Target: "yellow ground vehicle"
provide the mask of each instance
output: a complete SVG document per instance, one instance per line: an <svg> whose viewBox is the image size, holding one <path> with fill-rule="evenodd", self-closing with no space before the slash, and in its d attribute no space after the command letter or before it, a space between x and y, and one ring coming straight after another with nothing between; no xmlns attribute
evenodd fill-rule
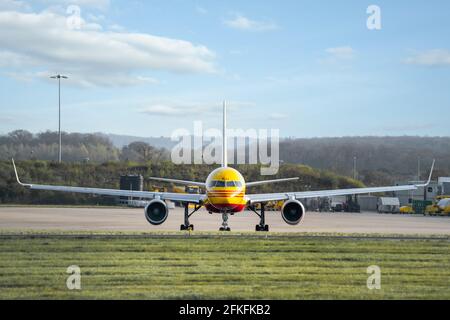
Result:
<svg viewBox="0 0 450 320"><path fill-rule="evenodd" d="M450 195L440 195L442 196L438 196L435 198L436 202L438 202L445 199L450 199Z"/></svg>
<svg viewBox="0 0 450 320"><path fill-rule="evenodd" d="M425 215L436 215L438 214L440 210L438 206L436 205L438 204L434 204L427 206L425 211Z"/></svg>
<svg viewBox="0 0 450 320"><path fill-rule="evenodd" d="M153 185L150 190L150 191L157 192L166 192L168 191L166 187L162 187L154 185Z"/></svg>
<svg viewBox="0 0 450 320"><path fill-rule="evenodd" d="M443 215L450 216L450 206L447 206L442 213Z"/></svg>
<svg viewBox="0 0 450 320"><path fill-rule="evenodd" d="M198 194L200 194L200 187L196 186L173 186L170 192L179 193ZM175 202L176 205L181 207L184 205L180 202ZM195 208L195 204L189 204L189 208Z"/></svg>
<svg viewBox="0 0 450 320"><path fill-rule="evenodd" d="M400 213L403 214L413 214L415 213L412 207L413 206L402 206L400 209Z"/></svg>
<svg viewBox="0 0 450 320"><path fill-rule="evenodd" d="M270 201L266 203L265 208L266 211L279 211L282 209L284 202L285 201ZM259 203L255 204L255 209L259 210L261 209L261 205L262 204Z"/></svg>
<svg viewBox="0 0 450 320"><path fill-rule="evenodd" d="M450 196L438 196L433 204L428 206L427 207L425 211L425 215L435 215L446 216L450 216Z"/></svg>

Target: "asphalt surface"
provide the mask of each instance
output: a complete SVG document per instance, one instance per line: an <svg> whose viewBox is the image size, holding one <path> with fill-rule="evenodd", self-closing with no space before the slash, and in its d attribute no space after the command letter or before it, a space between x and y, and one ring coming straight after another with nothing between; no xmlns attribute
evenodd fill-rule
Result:
<svg viewBox="0 0 450 320"><path fill-rule="evenodd" d="M73 231L178 231L183 219L183 209L177 208L170 211L168 219L162 226L152 226L145 220L143 208L134 209L122 208L69 208L25 207L0 207L0 230L12 231L19 230L50 230ZM400 215L369 213L324 213L308 212L302 223L296 226L289 226L283 221L279 212L266 212L266 223L270 225L270 231L279 232L320 232L343 233L409 234L426 235L438 234L445 235L450 235L450 217L427 217L416 215ZM203 209L193 215L190 220L197 231L217 231L222 222L221 215L217 214L210 215ZM253 231L259 219L254 213L246 211L230 217L229 222L232 231Z"/></svg>

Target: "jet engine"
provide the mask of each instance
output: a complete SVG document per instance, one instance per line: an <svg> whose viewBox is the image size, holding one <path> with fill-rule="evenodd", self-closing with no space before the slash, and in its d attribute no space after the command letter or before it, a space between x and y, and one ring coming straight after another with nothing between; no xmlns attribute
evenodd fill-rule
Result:
<svg viewBox="0 0 450 320"><path fill-rule="evenodd" d="M168 216L168 208L165 202L161 200L157 199L155 199L150 202L145 208L145 216L148 222L153 225L159 225L163 223L164 223Z"/></svg>
<svg viewBox="0 0 450 320"><path fill-rule="evenodd" d="M302 203L296 200L290 200L285 202L281 210L281 214L283 219L287 224L292 225L296 225L300 223L303 218L305 213L305 209Z"/></svg>

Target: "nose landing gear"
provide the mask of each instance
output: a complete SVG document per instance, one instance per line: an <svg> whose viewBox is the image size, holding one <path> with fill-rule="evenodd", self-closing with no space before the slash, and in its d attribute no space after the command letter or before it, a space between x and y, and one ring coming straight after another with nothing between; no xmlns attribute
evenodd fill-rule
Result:
<svg viewBox="0 0 450 320"><path fill-rule="evenodd" d="M231 231L230 227L228 225L228 220L229 214L227 212L223 212L222 215L222 221L223 219L222 227L219 228L219 231Z"/></svg>
<svg viewBox="0 0 450 320"><path fill-rule="evenodd" d="M262 225L264 226L258 225L255 226L255 231L260 232L260 231L267 232L269 231L269 226L267 225Z"/></svg>

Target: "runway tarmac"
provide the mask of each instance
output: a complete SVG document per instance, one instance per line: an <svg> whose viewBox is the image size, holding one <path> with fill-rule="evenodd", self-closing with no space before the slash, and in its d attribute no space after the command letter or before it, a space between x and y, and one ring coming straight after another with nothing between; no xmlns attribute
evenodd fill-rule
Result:
<svg viewBox="0 0 450 320"><path fill-rule="evenodd" d="M136 209L122 208L88 208L22 207L0 207L0 230L12 231L17 230L55 230L78 231L178 231L183 219L183 209L179 208L170 210L168 220L161 226L152 226L145 220L143 208ZM410 234L429 235L433 234L450 235L450 217L428 217L412 215L398 215L371 213L326 213L308 212L302 223L296 226L289 226L283 221L279 212L266 212L266 223L270 225L270 231L279 232L319 232L342 233ZM197 231L217 231L221 224L221 216L217 214L209 215L206 210L201 210L192 216L190 221ZM230 217L229 222L232 231L253 231L259 219L254 213L246 211Z"/></svg>

